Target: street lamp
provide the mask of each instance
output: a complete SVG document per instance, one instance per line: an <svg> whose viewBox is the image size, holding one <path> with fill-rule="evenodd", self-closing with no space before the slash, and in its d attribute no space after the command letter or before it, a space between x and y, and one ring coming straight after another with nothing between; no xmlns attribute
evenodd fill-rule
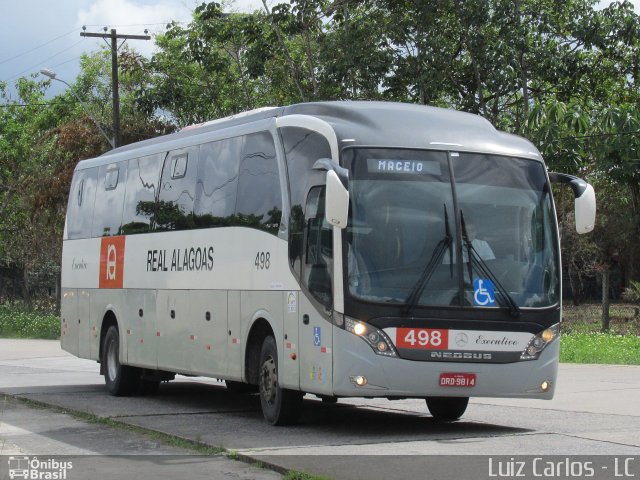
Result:
<svg viewBox="0 0 640 480"><path fill-rule="evenodd" d="M57 74L53 71L45 68L40 70L41 74L54 80L61 82L69 87L69 90L72 94L79 102L87 114L94 123L99 130L109 143L112 149L115 148L114 142L104 131L97 120L92 116L87 106L73 90L73 89L69 83L61 79L57 78Z"/></svg>

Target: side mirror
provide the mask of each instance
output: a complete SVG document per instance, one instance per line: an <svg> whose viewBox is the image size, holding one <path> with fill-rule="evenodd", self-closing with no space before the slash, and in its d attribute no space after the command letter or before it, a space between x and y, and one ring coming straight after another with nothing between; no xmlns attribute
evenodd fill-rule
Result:
<svg viewBox="0 0 640 480"><path fill-rule="evenodd" d="M550 182L567 184L572 188L575 198L575 221L577 234L583 234L591 232L595 228L596 205L595 193L593 187L585 181L577 177L571 175L559 173L549 173Z"/></svg>
<svg viewBox="0 0 640 480"><path fill-rule="evenodd" d="M581 196L575 198L575 217L576 231L580 234L591 232L595 228L596 206L596 199L593 187L587 183L587 187Z"/></svg>
<svg viewBox="0 0 640 480"><path fill-rule="evenodd" d="M339 166L330 159L326 158L321 158L314 163L313 169L327 171L326 178L326 198L325 217L328 223L341 229L347 226L349 203L348 180L348 170Z"/></svg>
<svg viewBox="0 0 640 480"><path fill-rule="evenodd" d="M336 172L330 169L326 176L326 199L325 216L328 223L342 229L347 226L349 203L349 192L343 185Z"/></svg>

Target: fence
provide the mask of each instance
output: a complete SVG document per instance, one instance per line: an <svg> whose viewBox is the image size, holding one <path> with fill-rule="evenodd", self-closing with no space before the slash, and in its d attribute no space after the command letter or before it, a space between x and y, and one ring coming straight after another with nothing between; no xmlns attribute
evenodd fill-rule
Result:
<svg viewBox="0 0 640 480"><path fill-rule="evenodd" d="M597 332L601 330L602 326L603 309L601 303L592 303L575 306L569 302L565 302L563 308L563 322L562 329L563 333L576 333ZM610 326L610 332L623 335L628 334L640 335L640 304L618 303L612 303L609 308Z"/></svg>

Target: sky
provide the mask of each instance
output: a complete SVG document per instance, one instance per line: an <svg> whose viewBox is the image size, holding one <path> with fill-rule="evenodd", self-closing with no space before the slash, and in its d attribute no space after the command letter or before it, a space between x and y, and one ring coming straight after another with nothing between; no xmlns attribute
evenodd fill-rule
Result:
<svg viewBox="0 0 640 480"><path fill-rule="evenodd" d="M57 72L57 77L72 84L79 71L79 59L82 54L98 51L104 43L103 39L79 37L84 25L87 32L103 33L103 28L115 28L118 33L143 35L146 27L151 35L162 32L169 21L190 22L194 8L204 0L0 0L0 80L12 85L19 77L37 73L45 67ZM251 11L262 8L262 0L235 0L226 2L229 6L226 11ZM145 56L150 56L154 48L153 41L129 40L130 45ZM62 82L52 82L47 96L52 97L67 88ZM640 12L640 0L633 0L636 10ZM603 0L599 3L606 6L611 0ZM270 5L280 2L274 0L268 0Z"/></svg>
<svg viewBox="0 0 640 480"><path fill-rule="evenodd" d="M118 34L144 35L144 30L148 29L150 35L164 31L167 23L173 20L187 24L191 21L193 9L204 0L0 0L0 80L12 85L19 77L37 73L45 67L57 72L57 77L72 84L79 71L79 61L82 54L98 51L106 43L104 39L80 37L81 27L86 26L86 32L104 33L103 28L116 29ZM261 0L236 0L228 3L227 11L252 11L263 7ZM150 56L155 48L153 40L128 40L129 44L145 56ZM47 96L54 96L67 87L59 82L52 82Z"/></svg>

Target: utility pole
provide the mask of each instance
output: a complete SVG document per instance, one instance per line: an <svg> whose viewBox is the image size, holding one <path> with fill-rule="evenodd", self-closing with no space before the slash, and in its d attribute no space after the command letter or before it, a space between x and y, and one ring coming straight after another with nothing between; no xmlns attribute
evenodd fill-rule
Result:
<svg viewBox="0 0 640 480"><path fill-rule="evenodd" d="M106 39L111 38L112 79L113 125L113 144L114 148L121 146L120 119L120 113L118 69L117 52L118 50L117 39L129 40L149 40L152 38L148 35L118 35L115 29L111 29L111 32L102 34L96 33L81 32L79 36L88 37L94 37ZM107 30L105 26L105 32Z"/></svg>

